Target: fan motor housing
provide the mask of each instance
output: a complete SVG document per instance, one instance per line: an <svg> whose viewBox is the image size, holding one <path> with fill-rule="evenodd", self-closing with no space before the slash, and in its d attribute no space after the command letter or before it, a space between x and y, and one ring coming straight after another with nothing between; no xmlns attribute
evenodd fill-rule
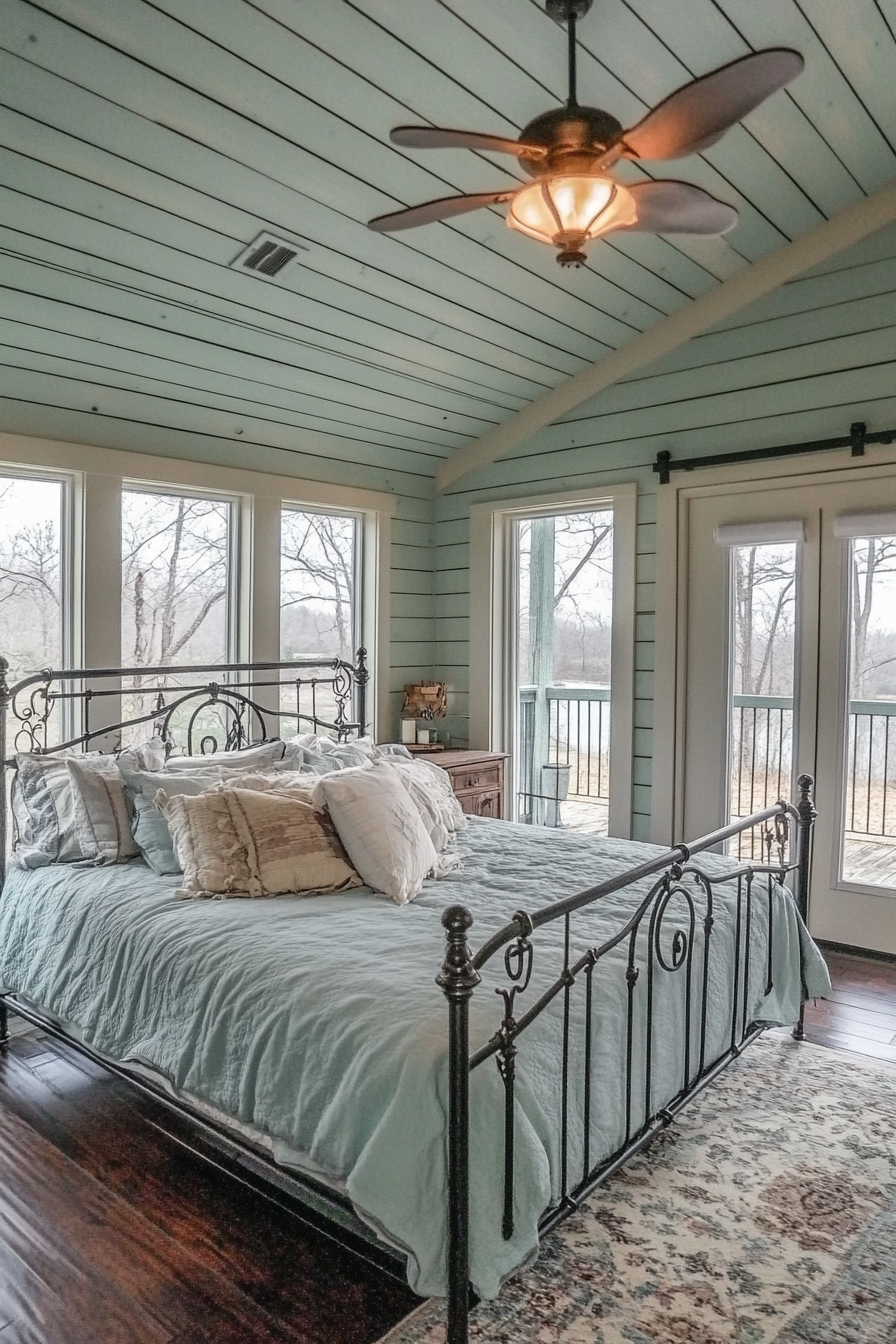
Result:
<svg viewBox="0 0 896 1344"><path fill-rule="evenodd" d="M609 113L595 108L575 106L556 108L540 115L525 126L519 137L520 144L537 145L546 149L546 156L535 159L520 155L520 164L530 176L538 177L561 172L588 172L597 159L622 141L625 132L620 122Z"/></svg>

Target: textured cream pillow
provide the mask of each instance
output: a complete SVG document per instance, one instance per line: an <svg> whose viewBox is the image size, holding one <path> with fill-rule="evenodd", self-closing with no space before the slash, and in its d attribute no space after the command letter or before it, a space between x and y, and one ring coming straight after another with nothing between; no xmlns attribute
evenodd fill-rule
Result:
<svg viewBox="0 0 896 1344"><path fill-rule="evenodd" d="M312 805L309 790L285 787L276 790L243 787L237 781L197 795L169 797L160 789L155 801L167 820L184 877L180 894L196 897L219 895L267 896L288 893L334 892L361 885L361 879L349 863L330 818Z"/></svg>

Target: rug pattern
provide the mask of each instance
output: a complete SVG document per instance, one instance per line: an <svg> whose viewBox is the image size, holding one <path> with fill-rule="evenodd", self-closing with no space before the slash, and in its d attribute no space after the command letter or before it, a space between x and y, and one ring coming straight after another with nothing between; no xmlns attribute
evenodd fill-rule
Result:
<svg viewBox="0 0 896 1344"><path fill-rule="evenodd" d="M480 1304L471 1322L471 1340L481 1344L794 1344L896 1344L896 1069L778 1037L761 1040L733 1064L666 1132L545 1240L535 1266L506 1285L498 1300ZM441 1344L445 1337L442 1304L433 1300L388 1335L388 1344Z"/></svg>

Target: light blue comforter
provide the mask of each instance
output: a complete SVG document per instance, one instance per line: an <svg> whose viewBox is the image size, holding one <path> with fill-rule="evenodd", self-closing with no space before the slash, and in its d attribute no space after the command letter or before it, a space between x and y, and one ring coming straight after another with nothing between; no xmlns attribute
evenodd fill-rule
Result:
<svg viewBox="0 0 896 1344"><path fill-rule="evenodd" d="M408 1252L409 1282L420 1294L444 1293L445 1219L446 1006L434 982L445 948L439 914L447 904L466 903L474 914L473 947L524 907L530 910L624 871L659 852L650 846L476 820L459 838L465 866L439 882L429 881L415 903L401 907L364 889L324 897L184 902L173 895L180 879L157 877L141 864L83 870L57 865L29 873L12 869L0 901L0 986L41 1005L104 1055L149 1063L181 1091L270 1136L278 1160L324 1172L346 1190L360 1216ZM559 1067L562 1014L560 999L520 1040L516 1122L516 1232L509 1242L501 1240L502 1086L492 1059L471 1078L471 1278L480 1296L493 1296L508 1273L532 1257L537 1247L537 1220L559 1190ZM794 1021L800 1001L800 947L810 995L828 987L826 968L787 894L776 889L772 902L774 989L765 995L768 905L765 895L755 903L746 1020ZM596 972L591 1161L618 1148L624 1136L625 984L621 952ZM683 1069L684 975L658 973L655 1062L657 1103L680 1090ZM722 956L709 984L709 1058L723 1050L731 1029L733 901L720 898L712 941ZM618 931L637 901L630 890L573 919L572 956ZM471 1005L471 1042L474 1048L493 1035L501 1015L494 988L507 982L500 956L491 963ZM561 929L557 924L537 932L535 970L523 1009L560 969ZM581 1050L581 1006L573 1005L572 1054ZM571 1162L581 1161L582 1133L572 1125ZM635 1078L635 1126L643 1104L643 1080ZM643 1012L635 1012L635 1038L643 1056ZM700 1016L695 1013L691 1028L692 1068ZM634 995L642 1009L647 977L642 974ZM723 868L727 861L702 855L703 867ZM669 908L668 943L680 901Z"/></svg>

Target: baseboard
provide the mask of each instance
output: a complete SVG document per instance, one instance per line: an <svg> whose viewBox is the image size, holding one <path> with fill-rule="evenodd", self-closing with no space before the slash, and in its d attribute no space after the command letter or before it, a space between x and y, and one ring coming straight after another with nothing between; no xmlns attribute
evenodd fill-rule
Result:
<svg viewBox="0 0 896 1344"><path fill-rule="evenodd" d="M832 941L817 939L818 946L824 951L834 952L866 959L886 962L896 964L896 954L864 948Z"/></svg>

